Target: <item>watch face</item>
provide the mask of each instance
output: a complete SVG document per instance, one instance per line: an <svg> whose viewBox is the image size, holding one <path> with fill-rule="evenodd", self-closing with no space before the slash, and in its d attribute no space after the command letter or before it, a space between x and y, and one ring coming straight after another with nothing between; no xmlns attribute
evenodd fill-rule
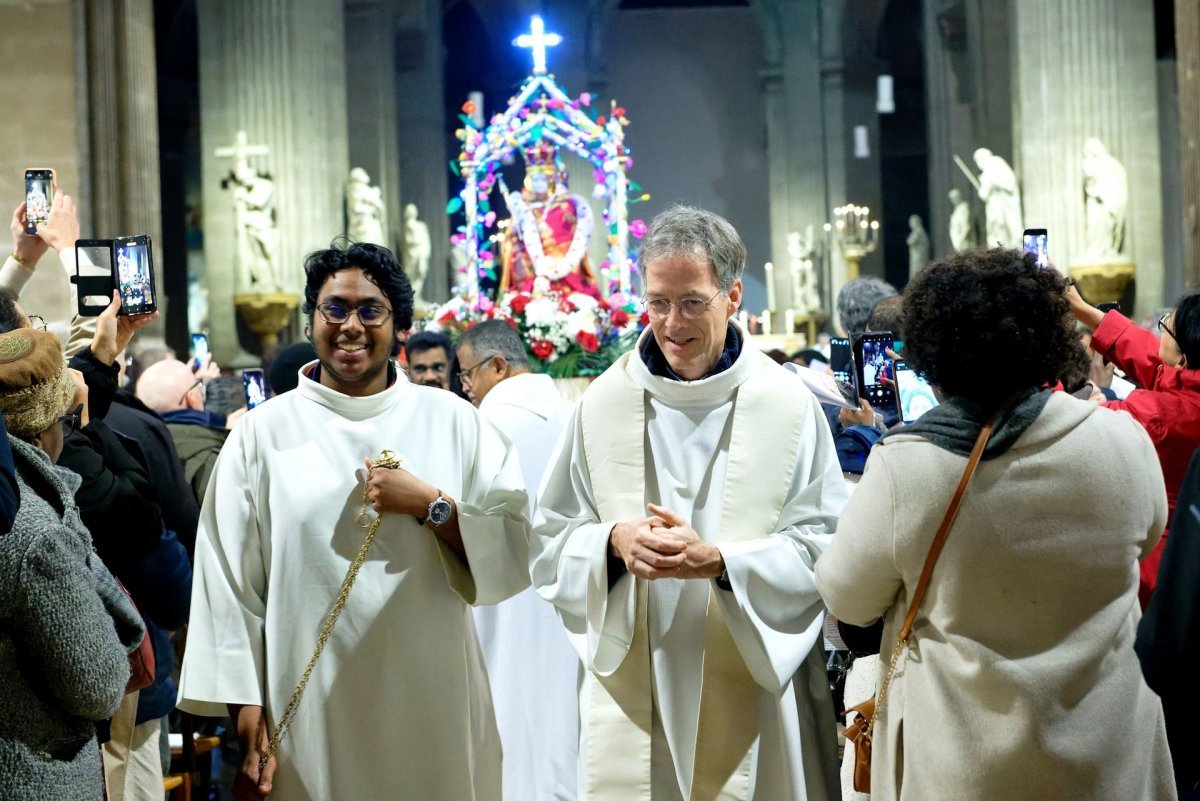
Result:
<svg viewBox="0 0 1200 801"><path fill-rule="evenodd" d="M429 520L436 526L442 525L450 518L452 510L452 505L444 498L440 497L430 505L428 512Z"/></svg>

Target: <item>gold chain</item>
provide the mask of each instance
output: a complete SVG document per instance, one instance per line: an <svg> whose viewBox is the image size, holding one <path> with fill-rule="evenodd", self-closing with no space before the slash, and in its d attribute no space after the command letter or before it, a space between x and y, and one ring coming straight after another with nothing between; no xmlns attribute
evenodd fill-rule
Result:
<svg viewBox="0 0 1200 801"><path fill-rule="evenodd" d="M356 524L369 529L355 558L348 569L335 602L323 624L311 657L259 761L260 775L270 760L277 752L283 738L289 729L316 664L348 599L349 594L381 524L382 516L377 516L365 527L361 521L367 516L369 483L364 483L363 508L356 517ZM391 450L383 450L380 458L372 463L367 473L376 468L398 469L402 462Z"/></svg>

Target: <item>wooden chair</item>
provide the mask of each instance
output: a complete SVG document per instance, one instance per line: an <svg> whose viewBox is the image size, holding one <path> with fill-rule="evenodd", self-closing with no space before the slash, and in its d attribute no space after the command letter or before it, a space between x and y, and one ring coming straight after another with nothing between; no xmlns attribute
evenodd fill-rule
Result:
<svg viewBox="0 0 1200 801"><path fill-rule="evenodd" d="M171 746L171 757L172 773L164 779L164 784L172 780L179 780L174 786L166 788L172 792L171 801L192 801L194 790L201 790L206 796L210 783L210 770L201 771L197 758L210 754L220 743L220 737L214 736L196 735L196 717L181 712L182 746Z"/></svg>

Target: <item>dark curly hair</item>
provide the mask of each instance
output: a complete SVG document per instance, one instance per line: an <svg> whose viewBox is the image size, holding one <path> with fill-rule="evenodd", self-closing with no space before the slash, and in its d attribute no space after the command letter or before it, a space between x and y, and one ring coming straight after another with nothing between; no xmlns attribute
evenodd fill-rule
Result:
<svg viewBox="0 0 1200 801"><path fill-rule="evenodd" d="M1187 357L1187 368L1192 369L1200 368L1200 291L1193 291L1184 295L1177 301L1171 326L1178 350Z"/></svg>
<svg viewBox="0 0 1200 801"><path fill-rule="evenodd" d="M367 243L355 243L336 239L329 248L312 252L305 259L306 282L304 303L302 309L311 328L320 290L330 276L337 272L348 269L361 269L369 280L381 289L393 309L392 319L394 333L411 328L413 309L413 294L409 280L393 253L387 248Z"/></svg>
<svg viewBox="0 0 1200 801"><path fill-rule="evenodd" d="M999 249L967 251L932 262L911 281L904 294L903 313L907 361L948 397L962 396L993 410L1019 390L1056 382L1079 347L1065 293L1066 281L1055 271L1038 269L1032 256L1025 256L1015 249Z"/></svg>

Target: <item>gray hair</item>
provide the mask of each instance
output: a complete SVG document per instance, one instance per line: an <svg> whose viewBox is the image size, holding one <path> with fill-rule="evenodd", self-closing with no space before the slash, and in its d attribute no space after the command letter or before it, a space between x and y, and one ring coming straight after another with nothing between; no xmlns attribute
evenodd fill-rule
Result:
<svg viewBox="0 0 1200 801"><path fill-rule="evenodd" d="M494 355L500 355L512 367L529 369L529 361L524 344L517 332L505 320L488 320L471 327L460 336L458 346L468 345L476 358L481 360L489 358Z"/></svg>
<svg viewBox="0 0 1200 801"><path fill-rule="evenodd" d="M722 292L728 293L744 271L747 255L745 247L738 233L728 221L715 213L689 206L673 205L653 219L642 242L638 258L638 267L644 284L647 265L678 253L688 253L703 259L712 266L715 278Z"/></svg>
<svg viewBox="0 0 1200 801"><path fill-rule="evenodd" d="M890 284L878 278L869 276L853 280L842 286L837 295L837 308L842 327L848 335L865 331L871 311L881 299L898 295L897 290Z"/></svg>

